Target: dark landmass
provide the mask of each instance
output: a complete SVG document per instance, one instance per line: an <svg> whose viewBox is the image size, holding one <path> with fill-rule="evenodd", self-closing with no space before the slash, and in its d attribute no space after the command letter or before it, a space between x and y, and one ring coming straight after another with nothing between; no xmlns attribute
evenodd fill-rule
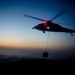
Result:
<svg viewBox="0 0 75 75"><path fill-rule="evenodd" d="M59 59L55 60L57 59L52 59L42 58L30 57L26 57L16 56L10 55L12 56L0 55L0 64L20 64L25 65L29 64L27 65L34 64L34 65L37 64L35 65L40 64L51 64L49 65L54 64L74 64L75 62L75 60L71 59Z"/></svg>
<svg viewBox="0 0 75 75"><path fill-rule="evenodd" d="M45 72L47 70L51 71L51 70L55 71L53 70L58 70L59 68L59 70L63 69L62 72L65 68L65 70L70 69L71 69L75 68L75 60L67 59L62 59L60 60L56 59L58 60L54 59L40 58L30 57L26 57L12 56L0 56L0 66L1 70L4 70L2 71L7 70L9 70L7 71L12 70L12 73L15 69L15 71L18 70L23 70L25 74L27 70L28 72L26 73L29 73L29 69L31 72L31 70L35 71L34 70L40 71L38 70L43 70L44 68Z"/></svg>
<svg viewBox="0 0 75 75"><path fill-rule="evenodd" d="M63 66L64 64L68 66L69 68L69 65L73 65L74 67L75 63L75 49L73 50L52 50L50 51L49 49L48 54L49 54L48 58L45 58L42 56L44 51L40 50L30 50L18 49L12 48L0 47L0 68L2 65L2 67L6 65L11 65L15 67L17 64L18 68L20 66L27 67L25 66L29 67L27 66L32 66L31 69L33 66L33 64L36 68L36 66L41 67L37 65L39 65L43 66L43 67L48 65L49 67L53 66L57 66L58 68L58 65Z"/></svg>

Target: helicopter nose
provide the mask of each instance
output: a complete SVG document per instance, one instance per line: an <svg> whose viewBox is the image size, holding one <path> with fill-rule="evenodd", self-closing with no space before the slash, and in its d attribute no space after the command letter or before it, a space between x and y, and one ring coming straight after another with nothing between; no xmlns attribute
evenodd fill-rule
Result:
<svg viewBox="0 0 75 75"><path fill-rule="evenodd" d="M33 27L32 28L32 29L36 29L38 27L35 26Z"/></svg>
<svg viewBox="0 0 75 75"><path fill-rule="evenodd" d="M35 26L33 27L32 28L32 29L36 29L36 26Z"/></svg>
<svg viewBox="0 0 75 75"><path fill-rule="evenodd" d="M32 29L35 29L33 26Z"/></svg>

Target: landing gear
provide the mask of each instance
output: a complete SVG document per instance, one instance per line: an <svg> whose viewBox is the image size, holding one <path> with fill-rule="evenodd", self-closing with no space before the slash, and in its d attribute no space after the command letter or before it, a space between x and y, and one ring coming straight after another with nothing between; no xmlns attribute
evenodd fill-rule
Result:
<svg viewBox="0 0 75 75"><path fill-rule="evenodd" d="M45 33L44 29L43 32L44 33Z"/></svg>
<svg viewBox="0 0 75 75"><path fill-rule="evenodd" d="M72 32L71 34L70 32L71 36L73 36Z"/></svg>

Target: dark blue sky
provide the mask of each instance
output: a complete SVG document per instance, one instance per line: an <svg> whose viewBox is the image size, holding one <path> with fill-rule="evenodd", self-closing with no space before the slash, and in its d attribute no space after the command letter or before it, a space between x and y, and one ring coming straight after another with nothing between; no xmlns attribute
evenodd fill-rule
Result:
<svg viewBox="0 0 75 75"><path fill-rule="evenodd" d="M43 22L36 20L30 18L24 17L24 14L32 15L33 16L44 19L49 20L51 19L56 15L63 9L67 9L68 11L67 13L61 16L54 20L52 21L55 23L68 23L71 25L67 25L61 24L61 26L73 29L75 29L75 1L73 0L0 0L0 39L1 43L0 41L0 46L15 47L27 48L32 49L42 49L40 48L44 49L46 46L47 36L47 32L44 34L41 32L37 30L32 30L32 26L33 27L38 24ZM70 36L72 35L65 33L58 33L50 32L49 35L50 35L49 40L49 49L57 49L72 48L70 49L75 48L75 33L73 37Z"/></svg>

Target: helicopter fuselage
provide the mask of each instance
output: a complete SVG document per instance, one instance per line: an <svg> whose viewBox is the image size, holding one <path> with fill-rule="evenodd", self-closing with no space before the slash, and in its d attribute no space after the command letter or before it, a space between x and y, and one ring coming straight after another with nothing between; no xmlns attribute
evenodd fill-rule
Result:
<svg viewBox="0 0 75 75"><path fill-rule="evenodd" d="M45 31L54 32L62 32L71 33L72 36L74 35L72 33L75 33L75 30L70 29L66 28L63 27L58 24L56 24L51 22L49 23L45 23L47 24L42 23L37 25L34 27L32 28L34 29L36 29L44 32L42 33L45 33Z"/></svg>

